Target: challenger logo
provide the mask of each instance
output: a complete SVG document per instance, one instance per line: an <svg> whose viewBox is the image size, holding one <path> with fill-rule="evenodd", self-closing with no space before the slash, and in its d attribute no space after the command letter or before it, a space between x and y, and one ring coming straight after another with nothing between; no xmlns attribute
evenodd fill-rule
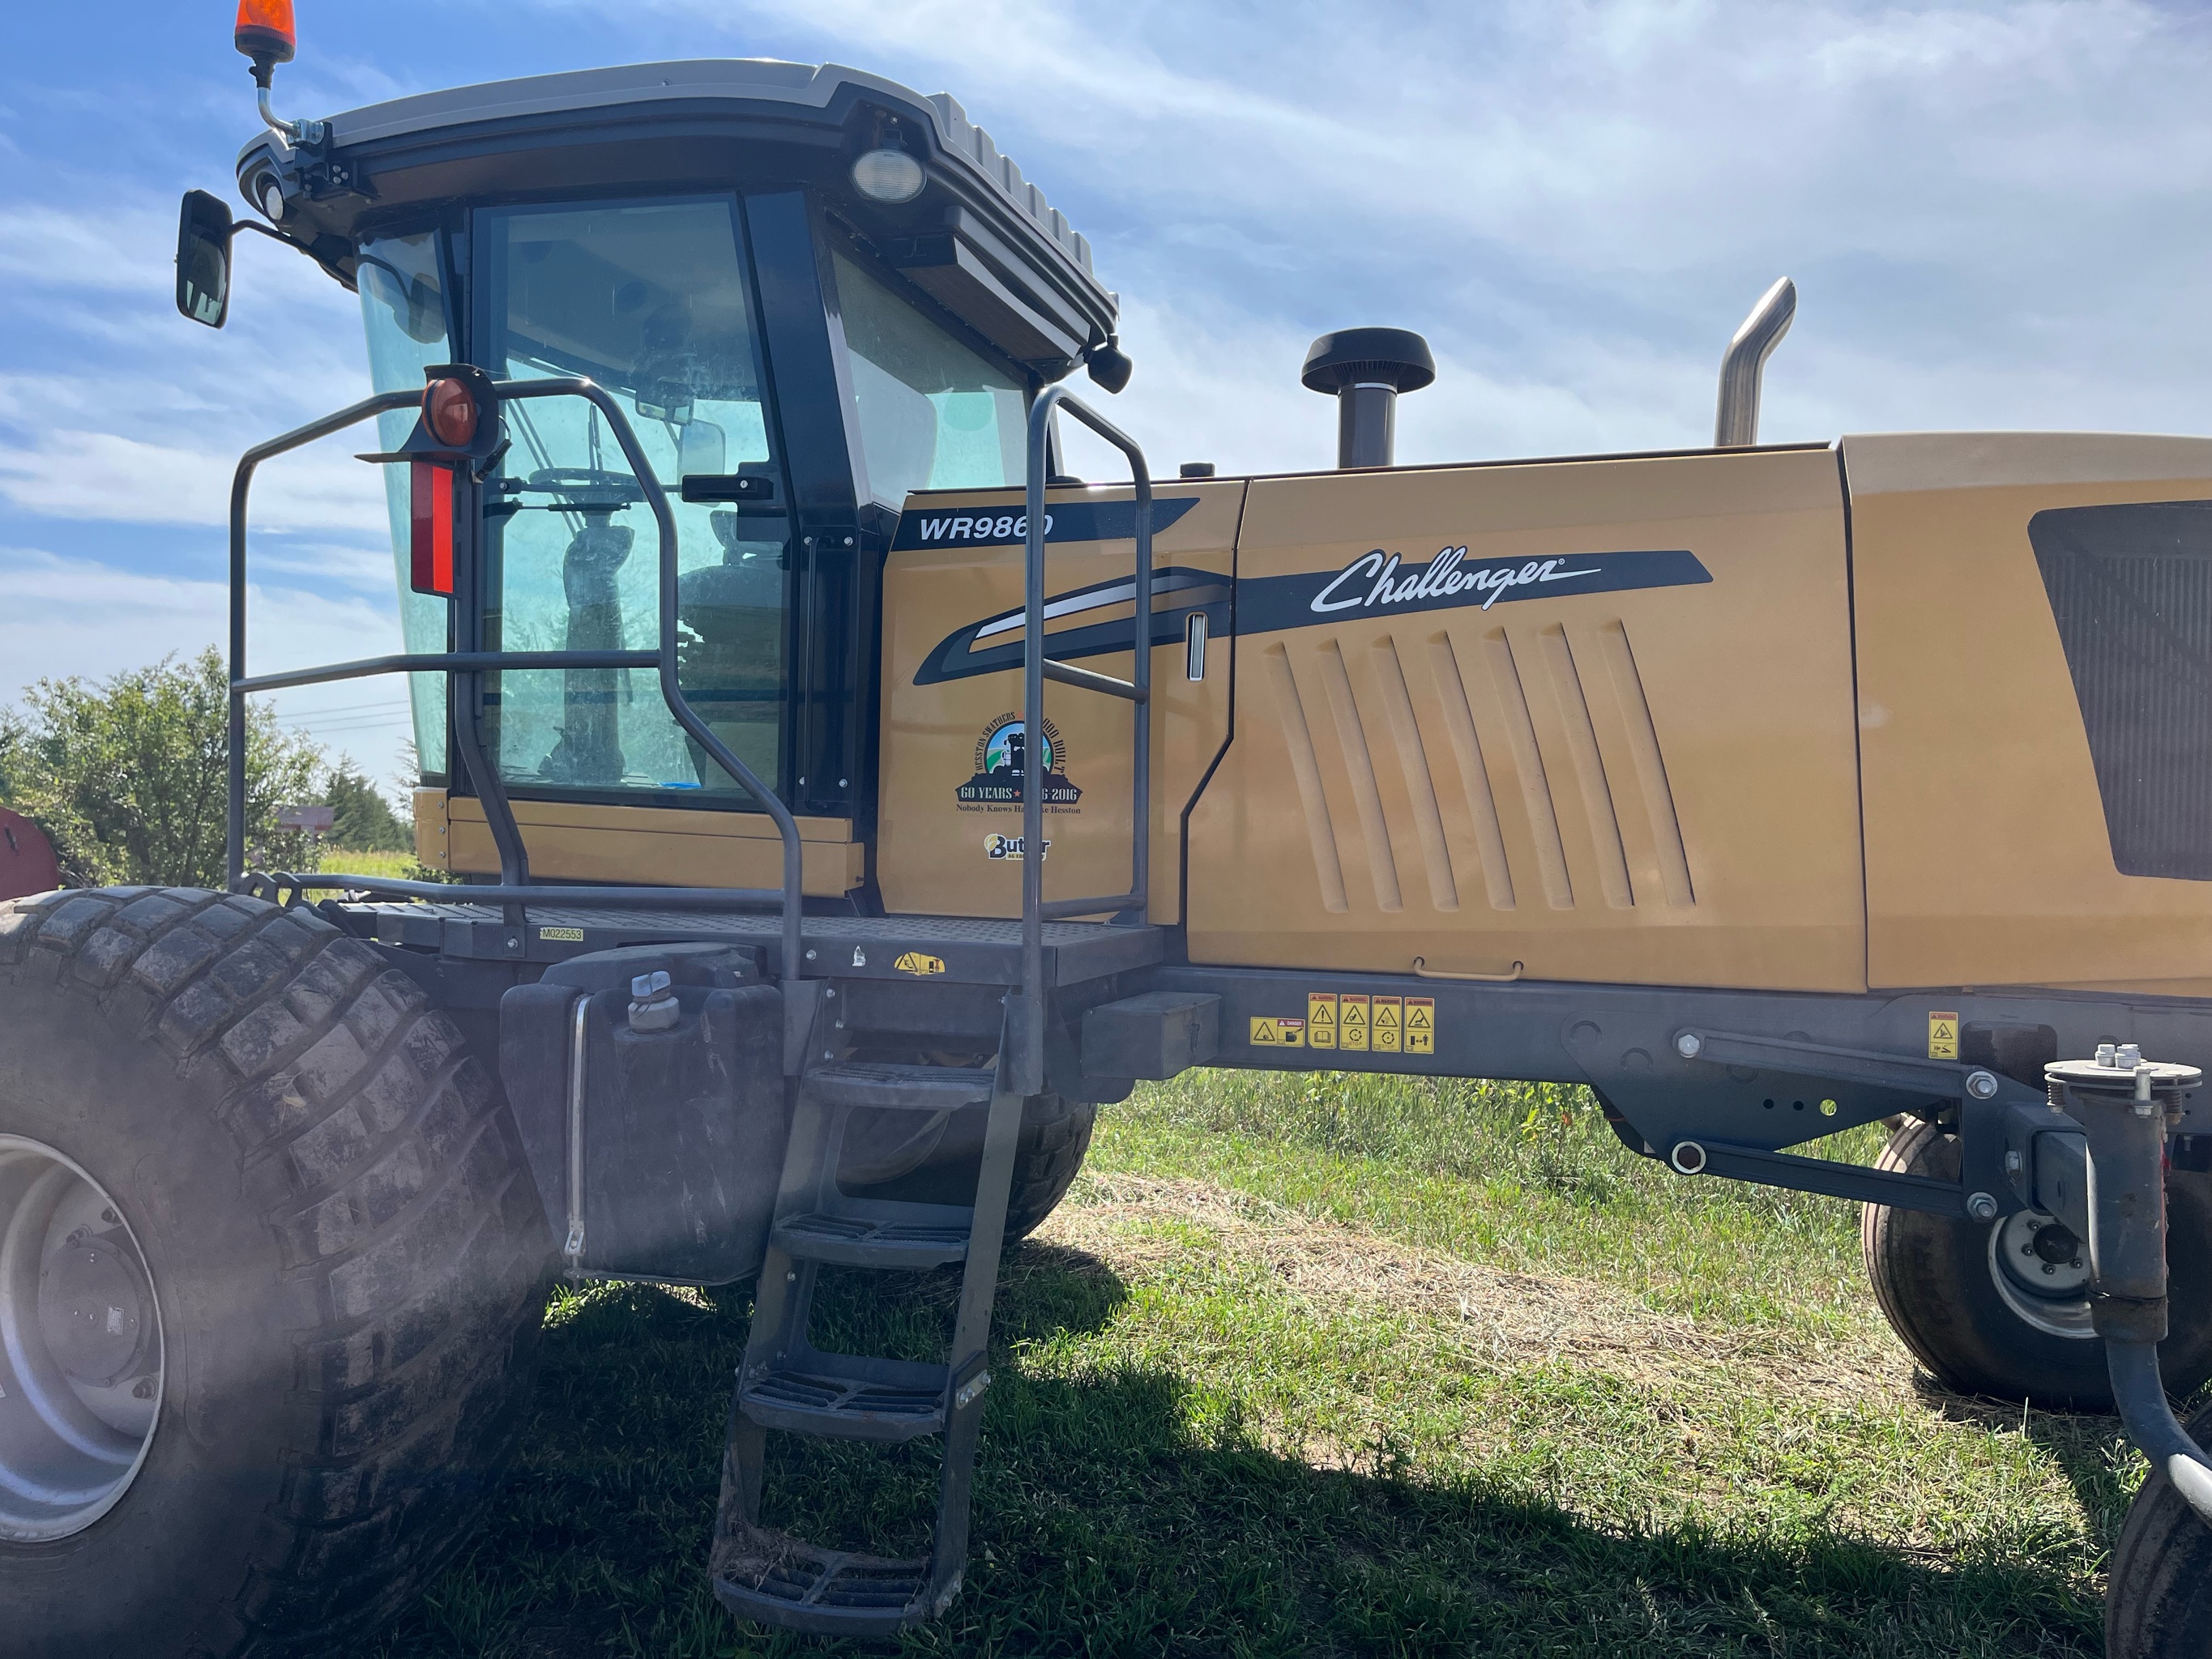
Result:
<svg viewBox="0 0 2212 1659"><path fill-rule="evenodd" d="M1467 545L1445 546L1424 564L1407 564L1399 554L1378 547L1359 555L1336 570L1239 580L1236 589L1236 631L1246 636L1361 618L1470 606L1487 611L1499 603L1711 582L1712 576L1688 549L1627 550L1507 559L1469 559Z"/></svg>
<svg viewBox="0 0 2212 1659"><path fill-rule="evenodd" d="M1042 721L1040 739L1033 744L1026 725L1016 714L998 716L985 728L975 746L974 775L955 792L962 811L1020 811L1028 769L1034 763L1041 769L1042 799L1047 811L1066 812L1077 810L1083 792L1066 777L1066 756L1060 730L1048 720Z"/></svg>

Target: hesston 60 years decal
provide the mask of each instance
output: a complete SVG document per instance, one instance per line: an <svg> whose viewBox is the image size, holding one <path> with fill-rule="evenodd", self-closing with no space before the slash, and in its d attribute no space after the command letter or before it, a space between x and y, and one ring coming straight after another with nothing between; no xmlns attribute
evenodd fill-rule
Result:
<svg viewBox="0 0 2212 1659"><path fill-rule="evenodd" d="M1059 729L1048 719L1042 721L1042 742L1032 742L1025 721L1011 712L997 717L986 726L975 746L975 774L955 791L961 811L1020 812L1028 768L1041 763L1042 801L1048 813L1077 811L1083 792L1069 780L1065 744Z"/></svg>

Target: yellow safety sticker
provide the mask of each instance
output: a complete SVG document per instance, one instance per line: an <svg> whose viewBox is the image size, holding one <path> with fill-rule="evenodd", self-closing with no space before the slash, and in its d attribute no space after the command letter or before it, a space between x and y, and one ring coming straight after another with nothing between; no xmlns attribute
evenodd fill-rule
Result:
<svg viewBox="0 0 2212 1659"><path fill-rule="evenodd" d="M1306 1045L1314 1048L1334 1048L1337 1047L1338 999L1336 994L1309 992Z"/></svg>
<svg viewBox="0 0 2212 1659"><path fill-rule="evenodd" d="M1370 997L1366 994L1344 994L1340 998L1340 1017L1338 1044L1340 1050L1364 1052L1370 1049Z"/></svg>
<svg viewBox="0 0 2212 1659"><path fill-rule="evenodd" d="M556 927L544 927L538 929L540 941L582 943L586 938L582 928Z"/></svg>
<svg viewBox="0 0 2212 1659"><path fill-rule="evenodd" d="M1407 997L1405 1002L1404 1051L1409 1054L1433 1054L1435 1051L1436 1020L1434 998Z"/></svg>
<svg viewBox="0 0 2212 1659"><path fill-rule="evenodd" d="M941 975L947 970L943 958L917 951L908 951L900 955L895 961L894 967L899 971L919 976Z"/></svg>
<svg viewBox="0 0 2212 1659"><path fill-rule="evenodd" d="M1249 1019L1249 1042L1252 1046L1275 1046L1295 1047L1305 1046L1305 1021L1294 1018L1255 1018Z"/></svg>
<svg viewBox="0 0 2212 1659"><path fill-rule="evenodd" d="M1401 1053L1403 1026L1403 998L1377 995L1372 998L1371 1049L1374 1053Z"/></svg>
<svg viewBox="0 0 2212 1659"><path fill-rule="evenodd" d="M1955 1012L1932 1012L1929 1013L1928 1058L1936 1060L1956 1060L1959 1057L1959 1017Z"/></svg>

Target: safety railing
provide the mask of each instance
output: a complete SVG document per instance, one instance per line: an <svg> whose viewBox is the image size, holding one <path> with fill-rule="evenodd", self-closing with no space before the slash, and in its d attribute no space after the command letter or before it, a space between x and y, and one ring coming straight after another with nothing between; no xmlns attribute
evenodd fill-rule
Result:
<svg viewBox="0 0 2212 1659"><path fill-rule="evenodd" d="M587 378L491 382L490 390L501 401L574 396L586 399L605 417L656 520L659 542L659 637L656 649L507 652L471 650L398 654L258 676L246 674L246 519L252 482L261 463L379 414L420 406L421 392L395 392L374 396L246 450L234 475L230 507L230 678L227 875L234 890L246 881L246 699L256 693L386 674L440 672L452 676L451 727L459 759L483 806L501 861L498 884L457 886L348 872L287 875L283 882L300 890L361 891L396 896L500 905L519 927L527 903L547 902L641 908L706 908L780 904L782 978L802 979L802 845L790 811L691 707L680 685L678 651L678 534L666 495L629 422L611 395ZM772 818L782 842L781 885L774 889L719 889L536 884L530 878L526 854L503 781L486 757L477 731L483 673L530 670L656 669L663 700L683 730ZM456 610L472 611L477 561L458 561Z"/></svg>
<svg viewBox="0 0 2212 1659"><path fill-rule="evenodd" d="M1046 388L1032 404L1027 432L1024 616L1024 730L1028 735L1023 781L1022 937L1022 1017L1014 1026L1022 1035L1011 1071L1016 1091L1029 1096L1043 1091L1044 1014L1043 924L1048 920L1106 914L1141 922L1148 907L1151 813L1152 556L1153 489L1143 453L1135 442L1059 386ZM1128 462L1134 487L1135 567L1132 678L1127 681L1048 659L1045 654L1046 493L1052 414L1063 409L1122 453ZM1133 712L1131 888L1122 894L1047 900L1043 894L1044 681L1048 680L1129 701Z"/></svg>

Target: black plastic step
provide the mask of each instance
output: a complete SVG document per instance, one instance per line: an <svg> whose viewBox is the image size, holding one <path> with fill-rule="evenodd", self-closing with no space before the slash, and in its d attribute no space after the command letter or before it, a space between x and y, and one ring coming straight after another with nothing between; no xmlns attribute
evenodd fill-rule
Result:
<svg viewBox="0 0 2212 1659"><path fill-rule="evenodd" d="M805 1074L801 1085L816 1099L830 1106L864 1106L888 1109L948 1111L989 1102L996 1083L993 1070L849 1061L826 1065Z"/></svg>
<svg viewBox="0 0 2212 1659"><path fill-rule="evenodd" d="M717 1547L711 1567L715 1597L732 1613L775 1627L821 1635L891 1636L932 1616L957 1592L958 1577L937 1595L931 1595L930 1563L927 1559L900 1559L819 1548L782 1533L754 1527Z"/></svg>
<svg viewBox="0 0 2212 1659"><path fill-rule="evenodd" d="M795 1260L875 1269L923 1271L963 1261L968 1251L969 1232L967 1224L866 1219L827 1213L797 1214L776 1224L771 1234L772 1244Z"/></svg>
<svg viewBox="0 0 2212 1659"><path fill-rule="evenodd" d="M945 1425L945 1366L856 1356L809 1352L789 1360L749 1367L740 1377L737 1401L745 1416L763 1427L825 1437L896 1443L940 1431Z"/></svg>

